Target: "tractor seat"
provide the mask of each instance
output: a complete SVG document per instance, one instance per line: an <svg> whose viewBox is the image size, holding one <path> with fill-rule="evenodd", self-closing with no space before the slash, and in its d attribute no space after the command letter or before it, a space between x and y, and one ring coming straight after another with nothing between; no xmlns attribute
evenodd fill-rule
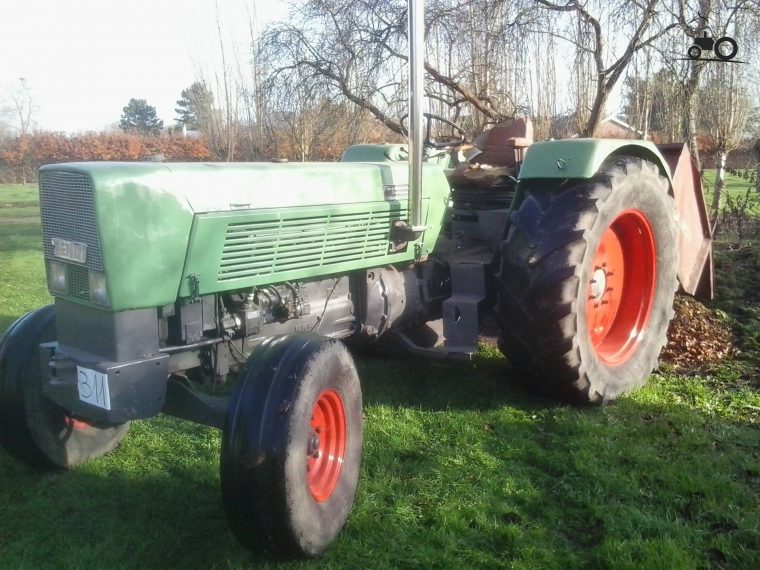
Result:
<svg viewBox="0 0 760 570"><path fill-rule="evenodd" d="M530 119L517 118L507 123L497 124L490 130L475 139L475 145L483 151L473 157L469 162L479 164L487 164L493 166L516 166L522 159L523 152L533 141L533 127Z"/></svg>
<svg viewBox="0 0 760 570"><path fill-rule="evenodd" d="M517 118L508 122L500 123L479 136L473 141L474 151L469 153L470 157L467 162L456 166L448 175L450 183L458 186L469 185L483 187L491 187L503 180L505 176L515 176L518 164L522 162L525 150L533 141L533 127L529 118Z"/></svg>

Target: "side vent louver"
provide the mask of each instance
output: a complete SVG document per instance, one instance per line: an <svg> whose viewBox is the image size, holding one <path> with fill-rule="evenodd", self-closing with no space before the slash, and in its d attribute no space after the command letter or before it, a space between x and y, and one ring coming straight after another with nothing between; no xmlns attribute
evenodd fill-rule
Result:
<svg viewBox="0 0 760 570"><path fill-rule="evenodd" d="M309 268L319 268L342 263L358 261L384 256L388 253L388 238L391 224L406 215L405 211L386 211L375 211L261 221L230 223L227 227L219 270L218 281L224 281Z"/></svg>

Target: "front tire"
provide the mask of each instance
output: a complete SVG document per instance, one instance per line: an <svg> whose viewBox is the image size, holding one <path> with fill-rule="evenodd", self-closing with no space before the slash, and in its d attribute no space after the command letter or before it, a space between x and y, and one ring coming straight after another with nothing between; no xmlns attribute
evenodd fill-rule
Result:
<svg viewBox="0 0 760 570"><path fill-rule="evenodd" d="M580 403L599 403L611 400L645 383L665 344L677 282L676 214L673 199L668 194L668 182L652 163L625 157L607 165L593 179L566 183L558 188L549 187L550 182L536 183L526 190L524 200L513 216L512 225L501 252L497 314L502 330L501 346L517 372L532 387L549 396Z"/></svg>
<svg viewBox="0 0 760 570"><path fill-rule="evenodd" d="M359 379L351 356L340 342L311 334L297 334L266 340L251 356L230 399L227 420L223 435L220 470L223 501L231 529L245 547L253 550L262 548L284 558L312 557L322 553L336 538L348 518L357 488L361 459L362 435L362 403Z"/></svg>
<svg viewBox="0 0 760 570"><path fill-rule="evenodd" d="M702 51L700 47L696 45L693 45L688 48L687 53L688 57L693 60L699 59L700 56Z"/></svg>
<svg viewBox="0 0 760 570"><path fill-rule="evenodd" d="M130 423L98 426L73 417L43 395L39 344L54 341L56 337L54 305L49 305L25 315L12 324L0 340L0 443L9 453L34 466L43 469L67 468L100 456L113 450L127 433Z"/></svg>

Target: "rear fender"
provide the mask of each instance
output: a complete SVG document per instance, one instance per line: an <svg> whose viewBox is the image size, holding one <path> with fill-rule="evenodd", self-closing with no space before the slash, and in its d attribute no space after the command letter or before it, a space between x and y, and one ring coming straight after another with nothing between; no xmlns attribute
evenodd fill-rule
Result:
<svg viewBox="0 0 760 570"><path fill-rule="evenodd" d="M657 164L662 174L672 182L672 175L666 161L655 145L647 141L642 141L619 139L570 139L535 143L529 147L520 170L519 180L552 178L557 179L589 179L595 175L609 156L628 156L641 158Z"/></svg>
<svg viewBox="0 0 760 570"><path fill-rule="evenodd" d="M679 258L678 277L682 288L685 292L702 299L712 299L714 292L711 228L709 222L699 173L685 145L679 144L658 145L645 141L606 139L572 139L537 143L529 147L520 170L519 179L521 183L532 179L580 180L593 178L608 158L616 156L637 157L655 164L670 183L670 193L675 199L679 224L678 244Z"/></svg>

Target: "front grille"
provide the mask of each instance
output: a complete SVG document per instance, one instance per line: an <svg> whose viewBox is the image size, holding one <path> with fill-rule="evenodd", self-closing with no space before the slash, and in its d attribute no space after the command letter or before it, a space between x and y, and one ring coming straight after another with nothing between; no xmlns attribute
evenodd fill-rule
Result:
<svg viewBox="0 0 760 570"><path fill-rule="evenodd" d="M71 172L59 171L40 173L40 206L41 212L44 256L54 260L52 239L55 238L87 244L87 257L84 266L91 270L103 271L94 205L93 186L88 175Z"/></svg>
<svg viewBox="0 0 760 570"><path fill-rule="evenodd" d="M375 211L355 213L342 213L323 216L303 217L265 221L230 223L227 228L218 277L219 282L235 279L256 277L261 275L306 269L316 269L347 262L360 261L387 255L389 245L389 231L392 223L406 215L406 211L385 209Z"/></svg>
<svg viewBox="0 0 760 570"><path fill-rule="evenodd" d="M69 264L67 267L67 280L70 296L81 300L90 301L89 286L89 274L87 269L81 266Z"/></svg>

